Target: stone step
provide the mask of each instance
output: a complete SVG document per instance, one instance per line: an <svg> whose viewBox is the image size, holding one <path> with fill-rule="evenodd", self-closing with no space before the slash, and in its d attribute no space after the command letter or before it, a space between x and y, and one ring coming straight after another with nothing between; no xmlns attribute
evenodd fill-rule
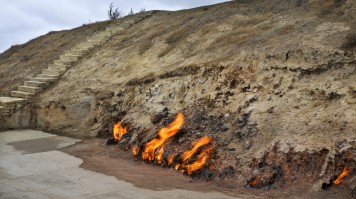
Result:
<svg viewBox="0 0 356 199"><path fill-rule="evenodd" d="M101 43L105 41L106 40L100 39L102 40L94 39L89 39L88 38L87 43L95 44L96 43Z"/></svg>
<svg viewBox="0 0 356 199"><path fill-rule="evenodd" d="M103 36L111 36L111 33L110 32L100 31L102 32L95 33L92 35L90 36L95 37L100 36L98 37Z"/></svg>
<svg viewBox="0 0 356 199"><path fill-rule="evenodd" d="M40 78L34 77L36 78L30 78L29 82L30 81L41 82L49 83L48 84L54 81L55 81L55 79L47 78Z"/></svg>
<svg viewBox="0 0 356 199"><path fill-rule="evenodd" d="M124 28L120 26L113 26L115 27L110 27L106 28L106 31L115 32L121 31L125 29Z"/></svg>
<svg viewBox="0 0 356 199"><path fill-rule="evenodd" d="M93 47L100 46L105 42L101 41L88 41L88 44L95 46Z"/></svg>
<svg viewBox="0 0 356 199"><path fill-rule="evenodd" d="M61 60L54 60L53 62L56 66L56 64L61 65L71 65L76 61L71 61L65 60L59 59Z"/></svg>
<svg viewBox="0 0 356 199"><path fill-rule="evenodd" d="M52 68L50 69L52 70L66 70L72 66L71 64L67 64L63 63L62 64L56 63L58 64L53 64L48 66L48 69Z"/></svg>
<svg viewBox="0 0 356 199"><path fill-rule="evenodd" d="M24 86L38 87L45 88L49 85L48 84L47 82L31 81L25 81L24 84Z"/></svg>
<svg viewBox="0 0 356 199"><path fill-rule="evenodd" d="M4 113L8 113L11 112L10 109L6 108L2 106L0 106L0 114Z"/></svg>
<svg viewBox="0 0 356 199"><path fill-rule="evenodd" d="M19 86L18 89L18 91L26 92L35 94L41 91L42 89L39 87L22 86L21 86Z"/></svg>
<svg viewBox="0 0 356 199"><path fill-rule="evenodd" d="M53 75L43 74L39 74L35 77L42 78L48 78L57 79L61 76L57 75Z"/></svg>
<svg viewBox="0 0 356 199"><path fill-rule="evenodd" d="M12 114L8 113L1 113L2 118L3 117L10 116Z"/></svg>
<svg viewBox="0 0 356 199"><path fill-rule="evenodd" d="M60 57L61 61L62 59L66 59L76 61L81 57L80 55L68 54L63 54L65 55L60 55Z"/></svg>
<svg viewBox="0 0 356 199"><path fill-rule="evenodd" d="M102 35L95 35L87 38L90 39L99 39L103 40L107 39L111 37L111 33L109 31L108 34Z"/></svg>
<svg viewBox="0 0 356 199"><path fill-rule="evenodd" d="M79 58L70 57L66 57L63 55L60 59L63 63L67 63L67 64L71 63L71 64L79 60L77 59Z"/></svg>
<svg viewBox="0 0 356 199"><path fill-rule="evenodd" d="M0 116L10 116L12 112L13 111L11 111L8 109L4 108L0 106Z"/></svg>
<svg viewBox="0 0 356 199"><path fill-rule="evenodd" d="M104 39L88 38L87 41L87 42L96 43L94 42L100 43L102 43L108 40L106 38Z"/></svg>
<svg viewBox="0 0 356 199"><path fill-rule="evenodd" d="M70 57L77 57L79 60L82 56L82 54L78 54L71 52L65 52L63 56Z"/></svg>
<svg viewBox="0 0 356 199"><path fill-rule="evenodd" d="M20 107L22 102L23 102L27 100L23 98L13 97L0 97L0 106L3 107L0 111L0 112L4 113L9 114L13 113L18 107Z"/></svg>
<svg viewBox="0 0 356 199"><path fill-rule="evenodd" d="M81 54L77 54L68 52L65 52L63 56L62 54L61 56L66 57L74 57L78 59L82 57L82 55Z"/></svg>
<svg viewBox="0 0 356 199"><path fill-rule="evenodd" d="M4 107L8 107L6 106L11 105L18 103L20 103L26 100L22 98L6 97L0 97L0 105Z"/></svg>
<svg viewBox="0 0 356 199"><path fill-rule="evenodd" d="M1 111L4 112L9 112L9 110L16 108L16 104L3 104L5 105L1 105L2 109Z"/></svg>
<svg viewBox="0 0 356 199"><path fill-rule="evenodd" d="M65 54L80 55L81 56L87 53L88 52L90 51L86 49L87 50L81 50L73 48L74 49L72 49L69 51L65 51Z"/></svg>
<svg viewBox="0 0 356 199"><path fill-rule="evenodd" d="M10 112L16 108L16 103L14 107L10 107L0 106L1 107L0 110L1 108L0 112L1 112L5 113L3 112L8 113Z"/></svg>
<svg viewBox="0 0 356 199"><path fill-rule="evenodd" d="M127 20L123 23L128 24L132 24L136 22L135 20Z"/></svg>
<svg viewBox="0 0 356 199"><path fill-rule="evenodd" d="M11 91L11 96L14 97L18 97L26 99L32 98L31 97L35 94L26 92L18 91Z"/></svg>
<svg viewBox="0 0 356 199"><path fill-rule="evenodd" d="M43 69L42 72L42 74L47 75L55 75L59 76L65 73L67 71L65 70L59 70L47 69Z"/></svg>
<svg viewBox="0 0 356 199"><path fill-rule="evenodd" d="M88 50L89 51L95 46L91 44L86 42L85 44L81 44L76 47L76 49L83 50Z"/></svg>
<svg viewBox="0 0 356 199"><path fill-rule="evenodd" d="M55 65L51 65L53 66L49 66L48 69L49 70L56 70L63 71L63 73L61 74L63 74L69 69L67 67L63 67ZM42 74L45 75L49 75L47 74ZM61 75L56 75L59 76Z"/></svg>
<svg viewBox="0 0 356 199"><path fill-rule="evenodd" d="M53 65L71 65L71 64L63 62L62 60L54 60L53 63Z"/></svg>

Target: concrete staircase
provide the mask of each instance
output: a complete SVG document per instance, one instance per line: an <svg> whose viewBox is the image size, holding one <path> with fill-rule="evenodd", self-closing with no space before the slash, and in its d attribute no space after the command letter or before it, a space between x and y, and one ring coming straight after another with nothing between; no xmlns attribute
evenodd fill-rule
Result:
<svg viewBox="0 0 356 199"><path fill-rule="evenodd" d="M32 97L41 92L49 86L56 81L73 66L76 62L82 58L96 47L100 46L107 42L112 36L119 33L125 29L135 24L152 15L154 13L151 11L147 12L141 13L128 17L126 20L123 18L117 23L113 25L109 26L104 30L95 33L89 37L88 37L86 41L80 43L68 51L61 55L58 60L54 60L52 65L48 66L48 69L43 69L41 73L29 78L24 81L23 85L18 86L16 90L11 91L10 97L5 97L7 96L0 97L0 119L9 116L22 106L22 104Z"/></svg>

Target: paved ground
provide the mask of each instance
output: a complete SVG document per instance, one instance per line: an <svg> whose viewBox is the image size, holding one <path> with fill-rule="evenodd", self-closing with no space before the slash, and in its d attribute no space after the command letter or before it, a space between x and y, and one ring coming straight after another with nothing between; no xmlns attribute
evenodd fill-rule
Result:
<svg viewBox="0 0 356 199"><path fill-rule="evenodd" d="M80 140L57 136L33 130L15 130L13 131L0 132L0 198L53 199L84 198L107 198L124 199L133 198L137 199L142 198L152 198L156 199L163 198L177 198L181 199L194 198L215 199L219 198L223 199L228 198L233 198L214 192L204 193L182 190L155 191L146 189L138 188L129 183L119 180L114 177L82 169L78 167L83 161L78 158L56 150L74 144ZM142 180L145 180L143 175Z"/></svg>

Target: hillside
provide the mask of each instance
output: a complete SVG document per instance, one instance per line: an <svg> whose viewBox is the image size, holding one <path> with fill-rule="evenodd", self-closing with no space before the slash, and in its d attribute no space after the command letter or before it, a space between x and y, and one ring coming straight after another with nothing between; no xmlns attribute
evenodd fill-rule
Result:
<svg viewBox="0 0 356 199"><path fill-rule="evenodd" d="M173 12L167 11L156 11L150 16L111 37L107 42L75 63L55 84L29 100L24 107L3 121L0 128L33 128L64 135L83 138L98 137L110 137L113 124L121 119L130 130L122 144L144 144L155 135L158 129L166 125L181 111L186 119L180 135L167 146L167 152L189 148L191 142L205 135L211 136L215 144L215 152L211 162L216 166L215 179L225 186L229 185L233 187L244 186L261 175L264 181L258 182L257 188L272 188L291 187L301 182L310 184L310 190L319 191L323 182L327 182L347 165L351 172L344 185L351 193L356 194L356 81L356 2L351 0L328 0L322 3L317 0L268 1L240 0L204 7ZM102 29L114 22L101 22L80 27L72 30L50 33L20 46L14 46L0 55L0 94L5 96L25 78L37 74L61 54L94 32Z"/></svg>

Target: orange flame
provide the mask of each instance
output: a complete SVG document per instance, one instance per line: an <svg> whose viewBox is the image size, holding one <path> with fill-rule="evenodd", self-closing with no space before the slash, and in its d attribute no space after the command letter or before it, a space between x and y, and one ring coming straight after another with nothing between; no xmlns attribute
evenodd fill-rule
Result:
<svg viewBox="0 0 356 199"><path fill-rule="evenodd" d="M167 163L169 167L172 163L174 158L174 154L173 153L169 155L167 159Z"/></svg>
<svg viewBox="0 0 356 199"><path fill-rule="evenodd" d="M157 152L155 157L158 163L161 164L163 159L163 157L162 157L164 152L164 148L162 148L164 147L160 148Z"/></svg>
<svg viewBox="0 0 356 199"><path fill-rule="evenodd" d="M183 114L179 112L176 117L174 121L166 127L162 128L158 133L158 137L151 140L150 142L146 143L144 150L142 154L142 159L150 161L154 160L156 158L155 153L156 149L160 148L162 151L164 147L169 138L174 136L175 135L176 135L183 125L184 121L184 116Z"/></svg>
<svg viewBox="0 0 356 199"><path fill-rule="evenodd" d="M180 165L179 163L175 165L175 170L177 170L181 167L181 163Z"/></svg>
<svg viewBox="0 0 356 199"><path fill-rule="evenodd" d="M260 176L256 176L249 184L249 185L254 187L259 184L260 181L262 177Z"/></svg>
<svg viewBox="0 0 356 199"><path fill-rule="evenodd" d="M127 127L123 127L122 128L121 123L119 120L117 123L113 125L113 133L114 139L118 142L120 141L123 135L127 133Z"/></svg>
<svg viewBox="0 0 356 199"><path fill-rule="evenodd" d="M348 166L344 166L342 173L333 181L333 184L336 185L340 184L342 182L343 178L345 178L348 174L350 172L348 168L346 167Z"/></svg>
<svg viewBox="0 0 356 199"><path fill-rule="evenodd" d="M134 156L137 156L140 150L140 148L136 145L137 146L133 146L131 150Z"/></svg>
<svg viewBox="0 0 356 199"><path fill-rule="evenodd" d="M197 160L194 162L186 166L186 171L188 174L192 174L193 172L203 168L205 165L206 161L210 159L212 155L212 151L214 148L214 146L209 146L201 151L199 155L197 156Z"/></svg>
<svg viewBox="0 0 356 199"><path fill-rule="evenodd" d="M196 141L192 143L193 148L191 150L184 152L182 156L182 160L184 163L189 159L196 153L198 149L207 144L211 142L212 138L208 136L205 136Z"/></svg>

